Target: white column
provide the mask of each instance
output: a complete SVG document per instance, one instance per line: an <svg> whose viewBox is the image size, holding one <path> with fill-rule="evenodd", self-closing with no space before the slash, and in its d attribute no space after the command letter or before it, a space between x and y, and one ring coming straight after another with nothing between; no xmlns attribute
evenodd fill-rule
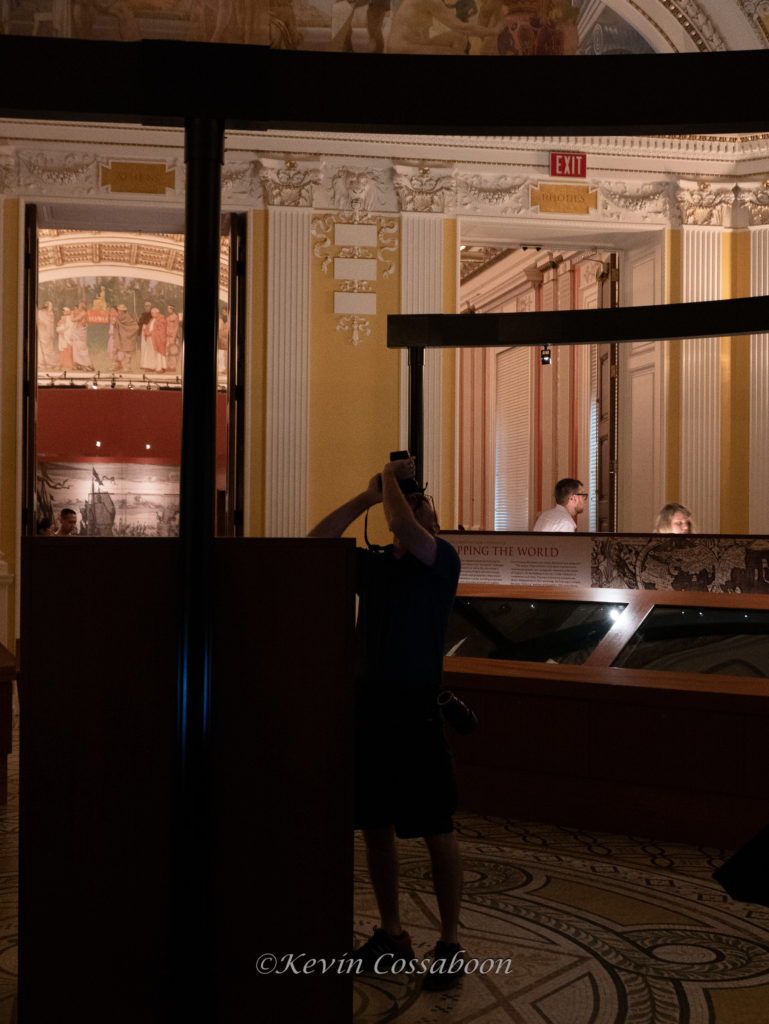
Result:
<svg viewBox="0 0 769 1024"><path fill-rule="evenodd" d="M402 249L401 272L401 310L403 314L443 313L443 217L438 214L403 213L401 217L401 239ZM440 507L441 484L442 400L442 375L444 356L442 349L428 349L425 353L424 382L424 457L423 480L429 483L429 489ZM405 446L408 405L408 352L403 353L401 368L401 417L402 441Z"/></svg>
<svg viewBox="0 0 769 1024"><path fill-rule="evenodd" d="M718 338L686 339L682 345L682 404L681 501L693 511L699 532L720 532L720 347ZM721 295L721 228L685 226L683 230L683 302L718 300Z"/></svg>
<svg viewBox="0 0 769 1024"><path fill-rule="evenodd" d="M265 536L302 536L307 532L308 495L309 350L310 296L311 208L269 207L267 363L265 501Z"/></svg>
<svg viewBox="0 0 769 1024"><path fill-rule="evenodd" d="M767 440L769 436L769 333L751 336L750 374L750 446L749 469L750 480L749 503L749 530L751 534L769 534L769 461L767 457ZM751 229L751 294L755 296L766 295L769 291L769 227L763 226Z"/></svg>

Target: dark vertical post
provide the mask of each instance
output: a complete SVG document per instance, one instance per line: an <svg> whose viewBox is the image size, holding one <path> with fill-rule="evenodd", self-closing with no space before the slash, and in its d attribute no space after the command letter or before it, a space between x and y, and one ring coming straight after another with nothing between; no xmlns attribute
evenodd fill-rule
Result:
<svg viewBox="0 0 769 1024"><path fill-rule="evenodd" d="M416 463L416 476L421 486L423 482L424 415L423 374L425 351L422 346L413 346L408 348L409 384L409 405L408 448Z"/></svg>
<svg viewBox="0 0 769 1024"><path fill-rule="evenodd" d="M177 697L176 787L174 797L172 936L172 996L175 1000L175 1017L189 1021L210 1021L213 1001L208 943L212 934L210 729L213 614L213 545L215 526L215 472L216 376L220 239L221 167L223 156L223 123L209 118L191 118L185 124L186 189L184 299L184 368L180 497L180 625Z"/></svg>

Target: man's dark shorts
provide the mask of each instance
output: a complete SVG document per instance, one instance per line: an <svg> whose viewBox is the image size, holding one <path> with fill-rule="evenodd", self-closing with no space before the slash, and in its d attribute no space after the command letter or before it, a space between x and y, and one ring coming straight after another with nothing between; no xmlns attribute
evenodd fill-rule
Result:
<svg viewBox="0 0 769 1024"><path fill-rule="evenodd" d="M437 707L434 693L399 693L380 689L378 696L361 687L356 704L355 782L355 828L367 829L392 825L400 838L410 838L453 832L452 816L457 806L457 790L453 762L444 734L443 722Z"/></svg>

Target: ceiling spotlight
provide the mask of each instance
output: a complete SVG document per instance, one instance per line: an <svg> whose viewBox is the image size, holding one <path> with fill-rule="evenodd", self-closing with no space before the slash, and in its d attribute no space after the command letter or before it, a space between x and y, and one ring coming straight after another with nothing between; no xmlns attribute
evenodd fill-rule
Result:
<svg viewBox="0 0 769 1024"><path fill-rule="evenodd" d="M114 376L113 376L111 380L111 382L110 386L112 389L116 388L116 380Z"/></svg>
<svg viewBox="0 0 769 1024"><path fill-rule="evenodd" d="M550 365L552 360L552 356L551 351L548 345L545 345L541 351L541 365L545 366Z"/></svg>
<svg viewBox="0 0 769 1024"><path fill-rule="evenodd" d="M95 376L92 380L91 384L91 388L94 389L98 389L98 382L96 377Z"/></svg>

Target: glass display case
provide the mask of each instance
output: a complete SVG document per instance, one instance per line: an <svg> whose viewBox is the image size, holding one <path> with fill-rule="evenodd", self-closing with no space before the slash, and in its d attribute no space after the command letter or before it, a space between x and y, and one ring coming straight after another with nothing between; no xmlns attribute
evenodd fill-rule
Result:
<svg viewBox="0 0 769 1024"><path fill-rule="evenodd" d="M769 598L765 595L584 588L527 587L461 584L447 628L445 654L451 670L475 666L481 672L483 661L507 662L511 671L521 672L525 663L542 663L558 666L682 673L719 676L769 678Z"/></svg>
<svg viewBox="0 0 769 1024"><path fill-rule="evenodd" d="M447 631L446 651L448 655L570 664L583 664L625 609L624 603L470 596L457 596Z"/></svg>

